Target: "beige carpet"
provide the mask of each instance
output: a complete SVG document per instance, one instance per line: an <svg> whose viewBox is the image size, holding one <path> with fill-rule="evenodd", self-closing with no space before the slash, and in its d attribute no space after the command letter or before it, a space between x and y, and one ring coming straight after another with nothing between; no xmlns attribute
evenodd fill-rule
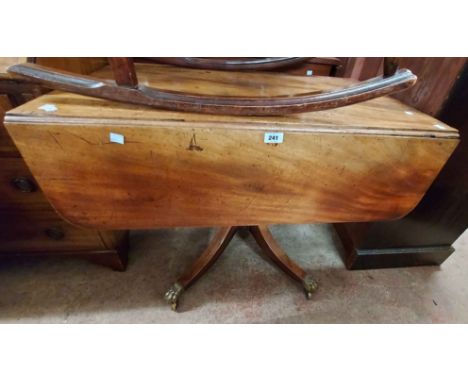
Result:
<svg viewBox="0 0 468 382"><path fill-rule="evenodd" d="M321 286L313 300L307 301L301 288L264 259L252 238L244 232L238 233L220 259L208 273L181 297L180 313L173 313L163 300L164 291L198 255L206 245L212 232L210 229L180 229L133 232L131 236L130 264L126 273L116 272L81 260L67 259L19 259L0 262L0 323L11 323L417 323L468 322L468 231L457 241L455 253L440 267L423 267L362 271L346 271L339 256L340 244L332 227L328 225L304 225L300 226L273 226L272 230L278 240L291 257L315 275Z"/></svg>

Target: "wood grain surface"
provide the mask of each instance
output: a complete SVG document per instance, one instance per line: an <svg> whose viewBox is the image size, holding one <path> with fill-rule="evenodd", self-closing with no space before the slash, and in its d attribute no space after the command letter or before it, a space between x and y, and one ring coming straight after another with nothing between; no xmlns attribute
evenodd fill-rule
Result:
<svg viewBox="0 0 468 382"><path fill-rule="evenodd" d="M405 91L395 95L396 98L422 111L431 115L436 116L441 109L448 98L451 90L458 78L463 68L467 63L467 57L436 58L432 57L420 58L408 57L410 58L401 58L399 62L402 67L410 68L413 72L418 74L419 80L414 87Z"/></svg>
<svg viewBox="0 0 468 382"><path fill-rule="evenodd" d="M0 94L0 158L5 157L20 156L15 146L3 125L3 120L5 113L9 110L13 108L9 98L6 94Z"/></svg>
<svg viewBox="0 0 468 382"><path fill-rule="evenodd" d="M32 175L24 162L21 158L0 158L0 213L7 211L12 211L23 212L33 210L51 210L50 206L43 194L39 190ZM14 182L20 178L24 183Z"/></svg>
<svg viewBox="0 0 468 382"><path fill-rule="evenodd" d="M75 95L53 92L6 113L6 126L46 196L61 215L75 224L104 229L144 228L181 226L215 226L384 220L402 217L415 206L440 170L458 142L456 130L395 100L386 97L339 109L277 117L219 116L157 110ZM314 89L319 90L342 86L350 81L335 78L299 77L265 73L242 73L202 71L154 65L137 65L138 80L176 90L238 95L271 95ZM283 132L285 141L280 144L264 144L264 132ZM125 144L110 143L110 132L124 135ZM52 103L58 110L49 113L38 108ZM107 78L111 73L106 69L99 74Z"/></svg>
<svg viewBox="0 0 468 382"><path fill-rule="evenodd" d="M10 66L18 64L22 64L27 62L27 58L25 57L0 57L0 79L5 78L10 78L10 75L7 74L7 70Z"/></svg>
<svg viewBox="0 0 468 382"><path fill-rule="evenodd" d="M134 63L132 58L128 57L109 57L109 63L113 71L115 81L119 86L134 87L138 86L138 80L136 74Z"/></svg>

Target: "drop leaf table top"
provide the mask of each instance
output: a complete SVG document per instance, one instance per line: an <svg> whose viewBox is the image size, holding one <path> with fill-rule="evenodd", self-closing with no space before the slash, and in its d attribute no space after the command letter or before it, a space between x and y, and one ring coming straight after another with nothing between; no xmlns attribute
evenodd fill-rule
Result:
<svg viewBox="0 0 468 382"><path fill-rule="evenodd" d="M221 226L287 223L342 222L395 219L407 214L420 200L458 143L458 131L392 98L384 97L337 109L273 117L252 117L213 115L166 111L60 92L51 92L8 112L5 118L6 127L46 196L60 214L74 224L102 229L118 229L186 226ZM139 83L172 90L215 95L270 96L331 89L349 84L351 80L328 77L301 77L272 73L244 73L198 70L151 64L136 64ZM94 75L112 79L110 70L106 67ZM275 143L266 143L270 136Z"/></svg>

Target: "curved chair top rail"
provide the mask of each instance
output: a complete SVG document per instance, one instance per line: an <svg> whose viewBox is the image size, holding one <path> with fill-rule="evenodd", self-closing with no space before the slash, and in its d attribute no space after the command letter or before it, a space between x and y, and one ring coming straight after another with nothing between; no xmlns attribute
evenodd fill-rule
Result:
<svg viewBox="0 0 468 382"><path fill-rule="evenodd" d="M111 80L103 80L89 76L82 75L51 69L33 64L20 64L9 67L8 72L16 76L27 79L48 88L71 92L88 96L141 105L145 105L168 110L214 114L264 116L316 111L341 107L383 96L407 89L415 83L417 78L412 72L406 69L398 70L390 76L377 77L356 84L349 87L320 92L316 92L270 97L253 97L213 96L165 90L136 84L135 86L120 86Z"/></svg>

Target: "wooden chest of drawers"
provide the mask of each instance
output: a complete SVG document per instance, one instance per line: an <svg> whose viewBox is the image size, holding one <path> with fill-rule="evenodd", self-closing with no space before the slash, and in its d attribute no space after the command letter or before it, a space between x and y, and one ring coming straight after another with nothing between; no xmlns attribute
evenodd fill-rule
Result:
<svg viewBox="0 0 468 382"><path fill-rule="evenodd" d="M127 237L128 231L99 231L77 227L67 222L57 214L40 189L6 130L3 124L3 118L6 111L34 97L39 92L38 88L27 84L16 83L4 74L0 74L0 258L15 255L70 255L83 257L91 261L105 265L117 270L124 270L126 266ZM79 69L79 61L75 59L51 59L58 67L63 66L69 70ZM97 62L81 64L88 70L96 68ZM13 58L8 60L2 59L0 63L0 70L2 65L15 62Z"/></svg>

